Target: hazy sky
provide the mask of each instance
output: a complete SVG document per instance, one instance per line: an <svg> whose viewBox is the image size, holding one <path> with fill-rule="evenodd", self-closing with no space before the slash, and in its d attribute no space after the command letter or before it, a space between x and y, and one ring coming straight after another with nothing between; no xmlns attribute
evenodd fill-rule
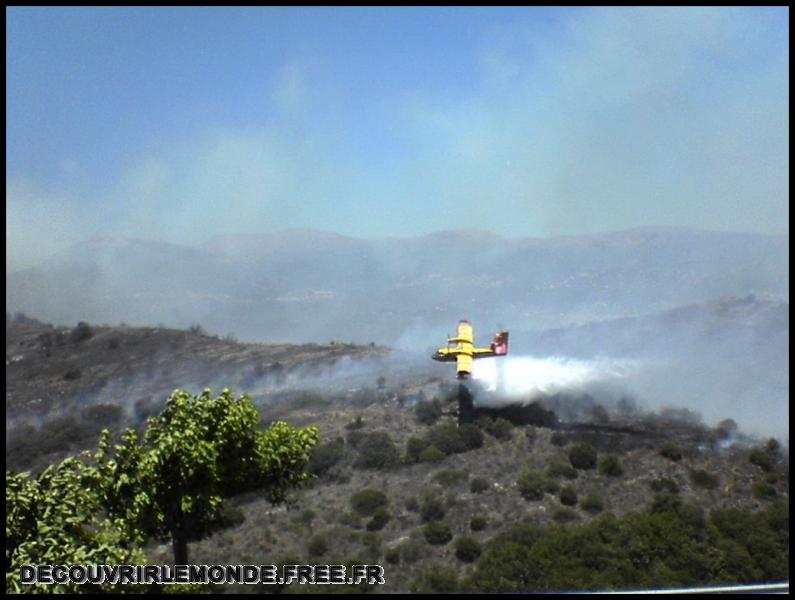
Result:
<svg viewBox="0 0 795 600"><path fill-rule="evenodd" d="M27 265L68 244L96 234L123 235L197 244L214 235L308 227L361 236L414 235L442 229L481 228L508 235L542 236L613 230L642 225L684 225L712 229L788 234L789 8L295 8L16 8L7 8L7 269Z"/></svg>

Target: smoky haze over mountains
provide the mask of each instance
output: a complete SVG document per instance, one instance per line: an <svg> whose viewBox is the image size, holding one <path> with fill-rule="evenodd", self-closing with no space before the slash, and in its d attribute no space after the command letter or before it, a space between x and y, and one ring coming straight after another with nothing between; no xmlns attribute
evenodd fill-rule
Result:
<svg viewBox="0 0 795 600"><path fill-rule="evenodd" d="M244 341L283 342L372 342L409 351L402 359L423 372L439 373L446 367L434 364L426 357L451 334L460 318L474 322L476 343L485 346L498 326L511 330L511 357L531 356L589 360L610 357L635 361L625 377L600 392L616 398L627 392L649 408L686 405L713 422L732 416L750 433L788 435L788 236L716 232L670 227L648 227L599 235L534 238L509 238L475 230L447 231L418 237L365 239L311 230L290 230L275 234L219 236L195 247L124 238L97 238L78 244L37 266L8 275L7 307L41 319L71 326L79 322L181 327L197 324L218 335L232 333Z"/></svg>
<svg viewBox="0 0 795 600"><path fill-rule="evenodd" d="M8 274L6 299L9 310L22 311L51 322L72 325L78 321L186 327L194 322L217 334L235 333L241 340L307 342L348 341L391 345L426 345L452 331L458 318L472 319L480 332L500 326L516 330L542 330L599 320L641 315L730 295L758 294L788 300L788 236L712 232L679 228L650 227L600 235L541 238L510 238L477 231L450 231L410 238L363 239L310 230L292 230L271 234L215 237L196 247L125 238L97 238L78 244L34 267Z"/></svg>

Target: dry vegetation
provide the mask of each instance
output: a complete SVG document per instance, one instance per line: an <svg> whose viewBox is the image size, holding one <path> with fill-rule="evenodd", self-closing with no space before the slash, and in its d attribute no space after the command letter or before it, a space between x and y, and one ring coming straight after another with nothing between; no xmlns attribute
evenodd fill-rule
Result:
<svg viewBox="0 0 795 600"><path fill-rule="evenodd" d="M522 561L546 561L547 546L526 541L540 527L551 547L595 534L603 528L645 527L645 517L697 522L707 517L713 525L702 537L740 554L750 552L757 569L694 580L691 571L636 574L638 585L659 581L703 583L788 574L778 556L783 539L782 511L788 502L788 455L774 442L744 440L728 423L714 430L697 423L692 414L645 415L624 406L595 409L589 398L547 398L543 406L560 412L565 405L573 417L551 426L513 425L501 418L481 418L472 426L456 428L448 386L438 384L436 396L418 404L410 386L372 374L372 387L344 392L286 391L273 395L262 411L263 425L280 418L295 426L318 425L322 437L310 467L317 477L285 505L275 507L253 494L227 501L228 528L190 545L191 561L204 564L373 563L385 566L386 592L554 589L619 585L609 577L573 581L519 577L505 584L487 576L517 552ZM33 322L7 323L7 416L29 416L67 396L77 398L93 384L154 369L178 377L182 365L205 361L240 377L279 361L287 369L316 358L329 362L342 355L364 355L383 349L341 346L264 346L214 339L197 332L151 329L89 328L57 329ZM11 432L6 462L39 468L58 456L92 446L101 427L120 428L134 419L112 402L85 406L48 422ZM736 510L749 530L758 529L757 518L771 524L771 538L747 547L720 528L727 511ZM168 562L171 549L154 545L146 548L150 562ZM63 376L72 368L82 375L73 379ZM617 525L605 514L627 519ZM146 392L151 396L160 384L153 382ZM248 588L236 591L278 591Z"/></svg>

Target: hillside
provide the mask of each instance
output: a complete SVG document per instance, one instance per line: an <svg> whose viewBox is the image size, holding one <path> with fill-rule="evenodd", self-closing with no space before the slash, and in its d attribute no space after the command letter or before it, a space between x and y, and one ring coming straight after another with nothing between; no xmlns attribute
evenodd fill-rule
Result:
<svg viewBox="0 0 795 600"><path fill-rule="evenodd" d="M6 423L9 433L6 456L9 464L15 468L46 465L69 450L82 450L95 444L99 429L105 425L132 425L159 411L170 393L178 387L198 391L206 387L219 390L225 387L246 391L261 402L264 396L293 386L296 379L319 378L343 364L367 357L375 358L387 354L386 348L371 346L302 344L247 344L208 335L197 326L188 331L164 328L107 327L82 324L72 328L56 327L27 317L13 318L6 316Z"/></svg>
<svg viewBox="0 0 795 600"><path fill-rule="evenodd" d="M731 419L704 424L698 414L701 407L678 403L655 407L627 395L614 402L588 387L522 396L524 420L510 423L517 413L497 394L470 383L479 406L495 406L471 425L456 426L457 391L447 367L375 346L245 344L204 334L201 330L93 326L84 323L69 329L7 314L7 466L37 471L65 456L96 447L100 428L143 427L145 417L157 412L173 388L230 387L251 393L261 412L263 426L278 419L295 426L318 425L322 436L309 468L316 478L285 505L273 507L255 493L231 498L226 503L227 526L210 537L190 543L191 562L211 564L351 563L384 565L387 592L426 591L517 591L689 585L787 578L788 438L776 441L750 436ZM751 311L748 300L727 303L727 327L770 308L765 304ZM146 549L150 563L169 562L171 548L153 541ZM532 570L495 579L493 574L520 564ZM707 306L686 308L685 315L712 314ZM558 558L540 568L535 566L549 551ZM593 325L601 336L611 337L601 322ZM594 567L599 561L615 566L607 570ZM326 587L292 591L330 592ZM639 547L618 540L625 535ZM562 332L547 332L549 341ZM589 545L600 539L598 551ZM256 591L280 591L266 586Z"/></svg>
<svg viewBox="0 0 795 600"><path fill-rule="evenodd" d="M454 450L455 428L446 416L433 424L419 424L413 408L375 401L290 408L287 404L271 415L297 425L313 423L321 427L322 443L310 468L319 476L309 487L296 495L289 506L273 507L252 495L235 499L229 509L237 525L191 545L190 554L199 562L232 564L306 562L320 564L355 562L384 564L386 584L382 592L453 591L460 584L476 590L501 589L478 572L478 556L456 554L460 538L467 537L484 556L520 526L547 528L564 524L568 529L594 524L608 512L619 518L663 510L660 503L682 504L704 515L729 510L767 510L778 500L788 501L788 460L766 472L750 461L752 442L722 430L715 430L684 421L647 414L621 415L611 411L608 428L554 429L538 426L500 428L481 420L483 446ZM579 443L591 444L598 452L598 468L572 469L569 456ZM356 509L355 496L368 488L382 493L387 501L382 509ZM449 538L431 541L425 535L431 520L449 526ZM421 438L447 449L437 456L412 453ZM538 492L529 492L519 483L528 468L538 479ZM168 561L169 549L153 544L148 551L154 561ZM726 575L698 583L733 580ZM618 469L601 466L604 461L614 460ZM575 499L562 495L565 487L574 491ZM517 589L540 589L519 581Z"/></svg>

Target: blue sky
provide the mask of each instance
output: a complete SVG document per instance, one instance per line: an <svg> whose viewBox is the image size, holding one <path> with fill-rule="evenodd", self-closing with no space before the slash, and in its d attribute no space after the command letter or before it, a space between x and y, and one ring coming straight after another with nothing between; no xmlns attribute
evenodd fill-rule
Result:
<svg viewBox="0 0 795 600"><path fill-rule="evenodd" d="M644 225L680 225L723 230L788 233L789 8L550 8L16 8L7 8L7 269L31 264L69 244L96 234L142 237L197 244L214 235L308 227L361 236L414 235L442 229L479 228L507 235L545 236L606 231Z"/></svg>

